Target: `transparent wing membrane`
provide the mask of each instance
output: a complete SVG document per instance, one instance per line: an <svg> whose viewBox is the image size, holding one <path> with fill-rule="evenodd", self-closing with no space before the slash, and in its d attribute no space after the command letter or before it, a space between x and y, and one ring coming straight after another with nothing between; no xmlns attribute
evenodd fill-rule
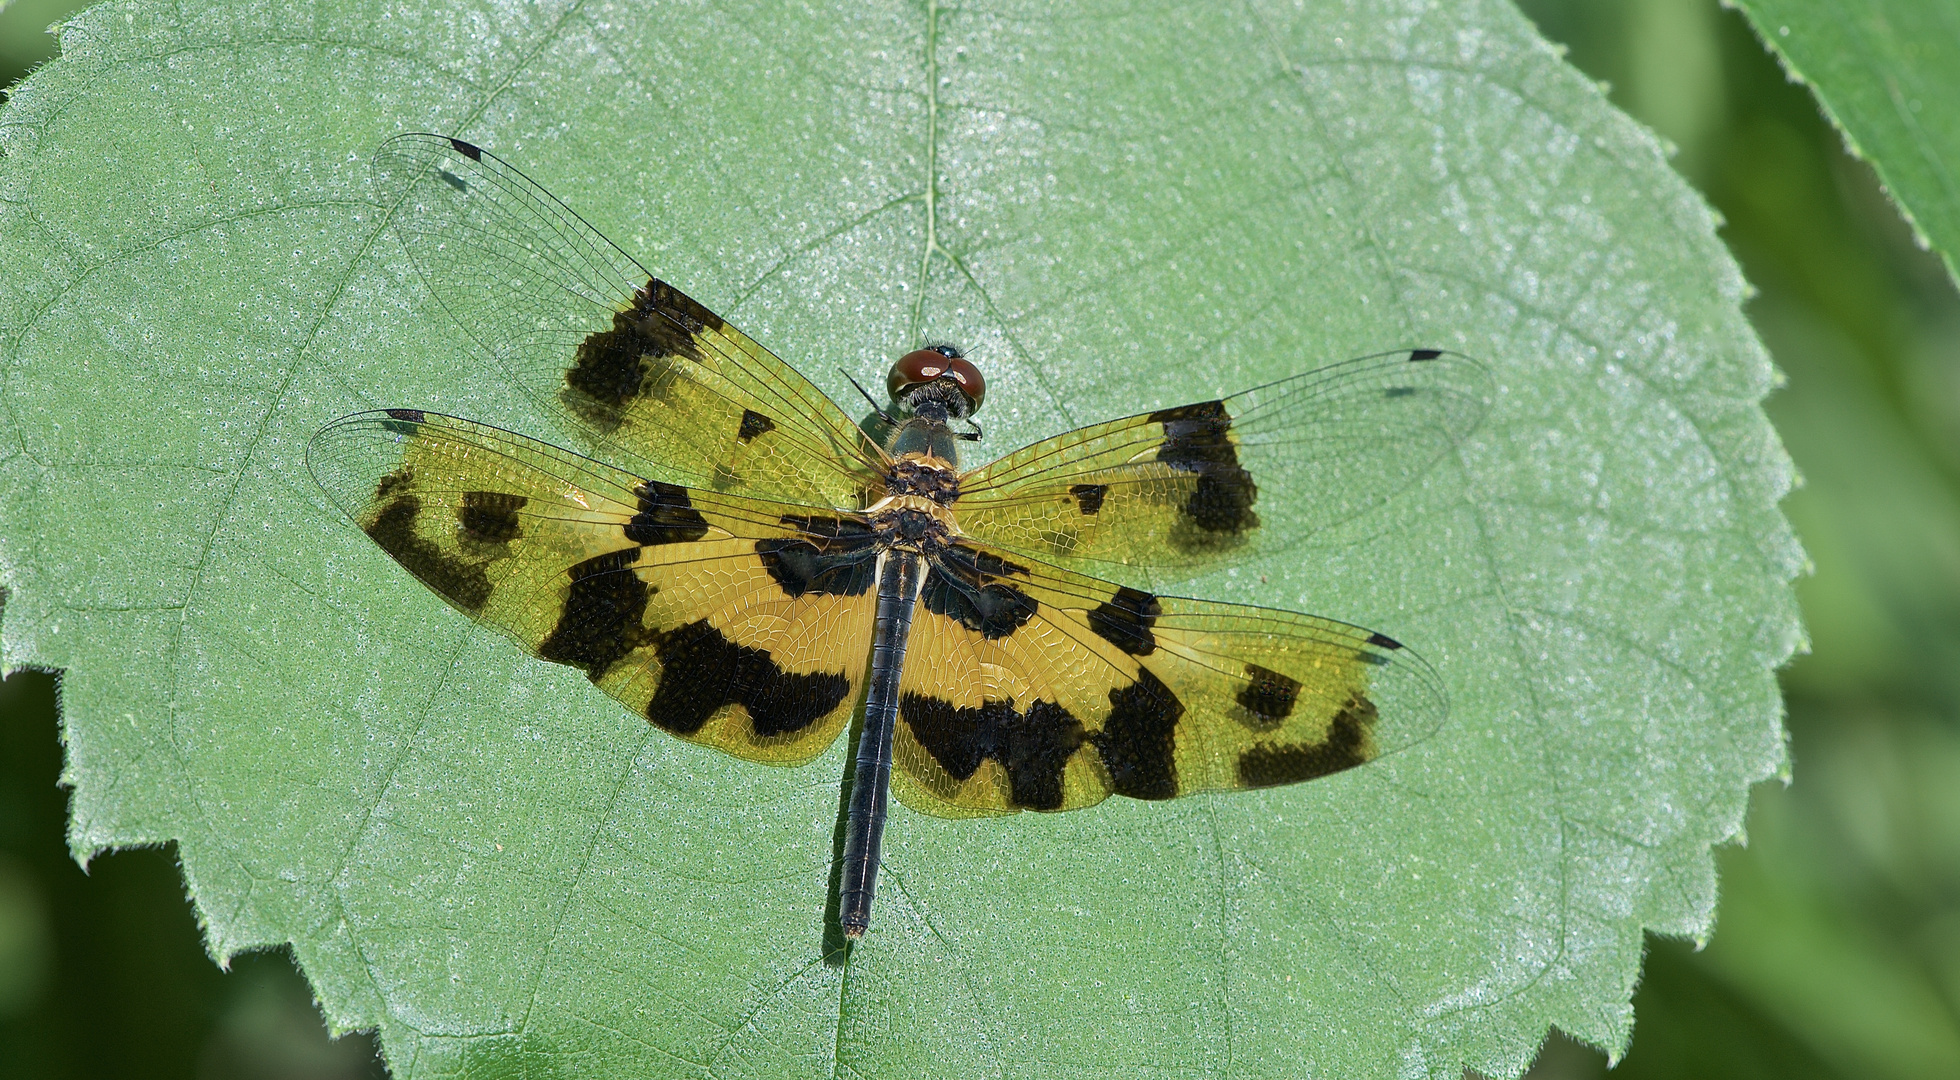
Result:
<svg viewBox="0 0 1960 1080"><path fill-rule="evenodd" d="M1190 569L1280 549L1369 512L1399 494L1448 456L1481 420L1489 402L1490 379L1480 364L1456 353L1406 349L1344 362L1217 400L1160 410L1090 426L1038 442L962 476L958 512L967 533L1018 553L1090 569L1111 564Z"/></svg>
<svg viewBox="0 0 1960 1080"><path fill-rule="evenodd" d="M377 195L424 281L467 334L542 403L561 414L596 447L647 465L655 475L700 488L853 508L883 480L883 451L810 381L702 305L657 278L524 174L481 148L442 136L409 133L384 143L371 163Z"/></svg>

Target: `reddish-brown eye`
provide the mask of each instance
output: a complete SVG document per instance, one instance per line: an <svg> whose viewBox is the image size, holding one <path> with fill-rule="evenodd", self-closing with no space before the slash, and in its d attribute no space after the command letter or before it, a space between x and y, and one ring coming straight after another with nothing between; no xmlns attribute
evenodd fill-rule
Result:
<svg viewBox="0 0 1960 1080"><path fill-rule="evenodd" d="M910 388L942 378L950 378L958 385L969 402L968 413L977 412L984 397L985 385L979 369L948 345L910 352L901 357L893 366L888 376L888 391L895 399Z"/></svg>

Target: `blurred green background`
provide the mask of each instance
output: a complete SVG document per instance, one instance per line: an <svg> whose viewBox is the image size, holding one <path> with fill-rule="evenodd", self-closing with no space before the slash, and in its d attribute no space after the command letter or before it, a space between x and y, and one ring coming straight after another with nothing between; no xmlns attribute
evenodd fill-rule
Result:
<svg viewBox="0 0 1960 1080"><path fill-rule="evenodd" d="M1750 315L1790 381L1768 408L1808 483L1785 503L1816 565L1799 587L1815 650L1784 672L1797 783L1758 789L1749 820L1749 846L1720 851L1723 901L1709 946L1653 938L1636 1003L1635 1041L1614 1077L1936 1078L1960 1076L1960 299L1936 258L1918 248L1867 166L1850 158L1804 88L1790 84L1738 15L1710 0L1523 0L1523 9L1580 69L1610 84L1613 100L1679 148L1673 163L1727 219L1722 233L1758 290ZM171 850L105 854L85 874L66 856L53 676L22 672L0 685L0 1077L347 1077L383 1075L367 1038L328 1039L306 986L284 951L242 957L224 974L205 957ZM0 86L53 54L43 29L75 6L56 0L24 0L0 8ZM1604 1055L1554 1036L1530 1075L1539 1080L1604 1076Z"/></svg>

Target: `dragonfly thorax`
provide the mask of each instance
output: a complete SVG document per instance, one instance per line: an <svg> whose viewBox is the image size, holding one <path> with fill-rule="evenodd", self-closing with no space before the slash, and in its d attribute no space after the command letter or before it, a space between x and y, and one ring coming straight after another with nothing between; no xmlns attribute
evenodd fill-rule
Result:
<svg viewBox="0 0 1960 1080"><path fill-rule="evenodd" d="M930 499L916 495L894 495L880 501L865 512L873 531L885 545L919 553L931 557L944 550L957 532L952 515L945 507Z"/></svg>
<svg viewBox="0 0 1960 1080"><path fill-rule="evenodd" d="M949 470L958 459L958 447L961 437L948 426L946 413L943 408L930 408L927 415L911 415L900 423L888 442L887 449L897 459L937 460Z"/></svg>
<svg viewBox="0 0 1960 1080"><path fill-rule="evenodd" d="M887 493L894 496L914 495L926 498L941 506L951 506L959 497L958 473L949 461L921 453L907 453L895 460L887 481Z"/></svg>

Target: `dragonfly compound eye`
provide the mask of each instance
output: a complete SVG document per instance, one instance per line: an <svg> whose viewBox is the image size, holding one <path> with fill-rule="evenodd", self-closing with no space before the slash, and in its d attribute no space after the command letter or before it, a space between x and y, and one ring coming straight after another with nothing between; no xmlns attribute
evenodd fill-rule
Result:
<svg viewBox="0 0 1960 1080"><path fill-rule="evenodd" d="M977 412L984 398L985 382L977 366L966 359L952 346L942 345L914 351L904 355L894 364L888 376L888 390L894 399L913 388L941 378L949 378L958 386L969 403L968 413Z"/></svg>

